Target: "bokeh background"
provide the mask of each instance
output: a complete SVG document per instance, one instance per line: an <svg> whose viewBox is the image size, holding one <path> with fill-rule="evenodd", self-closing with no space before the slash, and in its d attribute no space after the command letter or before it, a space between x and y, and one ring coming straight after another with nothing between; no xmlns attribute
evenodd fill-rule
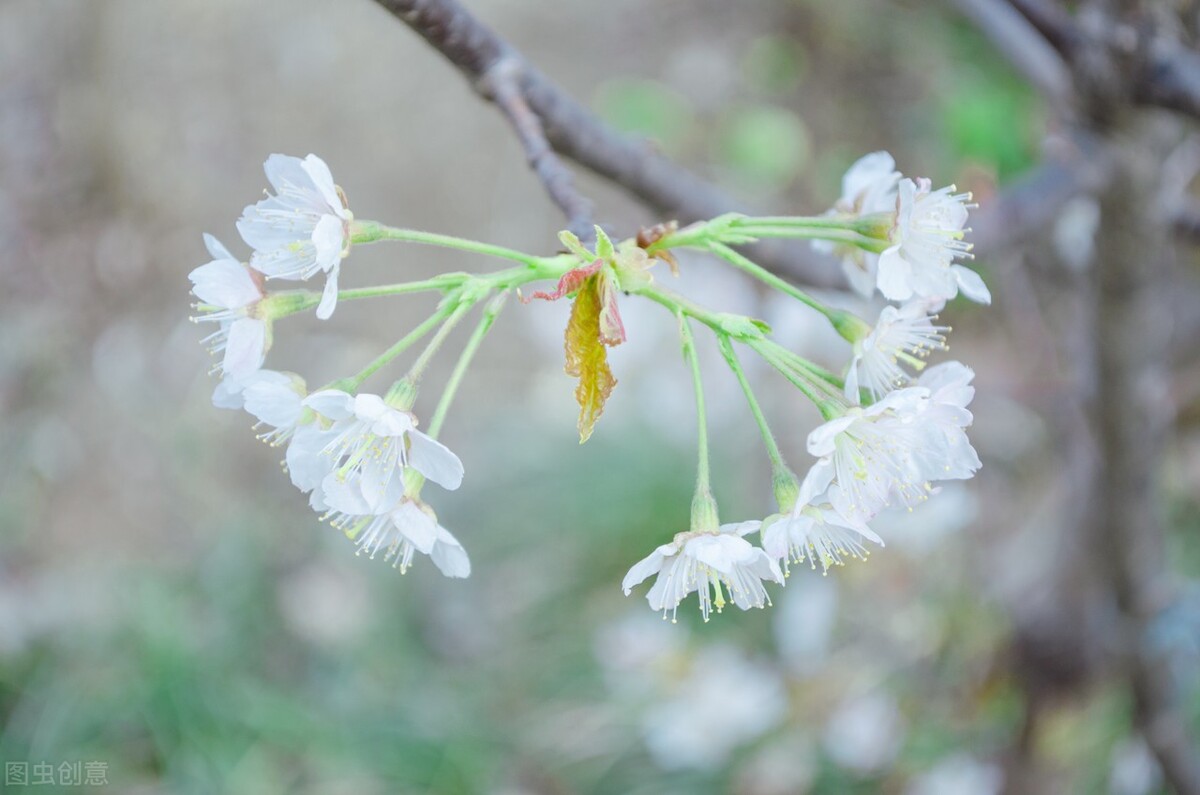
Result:
<svg viewBox="0 0 1200 795"><path fill-rule="evenodd" d="M425 494L472 554L471 579L447 581L422 560L404 578L318 522L241 413L214 410L202 330L189 322L188 270L207 260L199 235L208 230L244 255L233 221L266 187L260 164L269 152L323 156L360 217L549 253L562 220L529 172L507 127L438 55L372 2L4 0L0 20L0 760L26 762L103 761L110 790L126 793L891 793L961 795L1000 793L1012 755L1033 749L1055 791L1147 795L1163 787L1155 761L1133 731L1126 689L1103 678L1051 698L1032 737L1014 649L1014 623L1030 600L1043 599L1056 536L1053 392L1057 365L1021 303L1036 286L1004 275L1013 255L977 263L997 298L994 309L952 304L952 353L978 371L974 439L985 468L911 515L880 518L888 547L828 575L796 568L771 609L700 621L689 601L673 626L618 588L624 570L687 523L694 458L694 413L671 317L627 301L628 342L612 356L619 384L591 442L577 445L571 380L561 370L562 305L510 303L470 374L443 435L468 467L459 492ZM842 170L862 153L888 148L904 171L974 189L981 203L1036 162L1055 126L1044 103L968 22L940 3L672 0L473 1L471 7L589 107L756 204L780 212L820 212L837 197ZM432 309L429 296L346 303L329 323L302 316L280 322L268 364L320 383L355 371ZM760 517L771 510L769 470L738 389L705 341L717 494L725 519ZM705 304L766 318L788 345L839 368L848 350L806 310L703 258L685 258L677 288ZM1164 462L1173 578L1200 575L1200 433L1183 424ZM415 246L381 245L356 250L342 272L347 287L493 267L493 263ZM751 373L796 468L817 417L781 380L754 366ZM1035 256L1073 262L1089 239L1096 212L1085 200L1024 247ZM660 219L603 181L579 176L607 224L627 233ZM1185 609L1171 629L1186 682L1195 680L1195 619ZM445 354L427 380L435 386L453 363Z"/></svg>

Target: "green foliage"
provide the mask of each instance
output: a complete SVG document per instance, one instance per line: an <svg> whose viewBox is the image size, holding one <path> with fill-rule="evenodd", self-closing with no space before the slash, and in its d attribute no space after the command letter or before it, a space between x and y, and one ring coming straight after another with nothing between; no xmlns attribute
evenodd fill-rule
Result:
<svg viewBox="0 0 1200 795"><path fill-rule="evenodd" d="M668 152L676 152L682 149L695 126L694 115L690 104L682 95L660 82L648 80L618 79L608 81L600 87L594 104L601 117L621 131L642 135L651 139Z"/></svg>
<svg viewBox="0 0 1200 795"><path fill-rule="evenodd" d="M717 143L716 155L748 189L771 191L780 190L795 180L808 163L811 145L807 128L795 113L783 108L767 106L752 106L731 110L724 119Z"/></svg>

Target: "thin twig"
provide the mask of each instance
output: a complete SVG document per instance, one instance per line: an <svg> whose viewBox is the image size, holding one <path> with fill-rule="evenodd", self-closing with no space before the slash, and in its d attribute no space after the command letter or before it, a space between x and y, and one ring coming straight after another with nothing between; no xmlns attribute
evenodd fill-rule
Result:
<svg viewBox="0 0 1200 795"><path fill-rule="evenodd" d="M715 186L663 156L649 142L617 133L531 65L523 56L480 21L457 0L376 0L379 4L409 26L459 69L482 96L501 105L530 155L529 139L517 124L530 125L523 111L528 110L552 150L622 187L668 218L686 223L710 218L729 212L747 209ZM754 257L765 266L812 286L829 287L845 284L842 274L832 259L816 254L804 243L771 243L754 247ZM496 75L491 70L503 63L504 83L519 85L520 102L513 95L496 96ZM565 207L554 192L562 190L556 174L555 181L545 185L570 220L576 204ZM535 148L531 151L544 163L546 157Z"/></svg>
<svg viewBox="0 0 1200 795"><path fill-rule="evenodd" d="M520 85L521 63L509 54L490 66L480 80L480 86L501 110L515 131L524 151L527 161L556 205L562 210L568 221L568 229L586 244L591 244L595 238L592 202L575 188L573 175L550 146L539 118L529 107Z"/></svg>

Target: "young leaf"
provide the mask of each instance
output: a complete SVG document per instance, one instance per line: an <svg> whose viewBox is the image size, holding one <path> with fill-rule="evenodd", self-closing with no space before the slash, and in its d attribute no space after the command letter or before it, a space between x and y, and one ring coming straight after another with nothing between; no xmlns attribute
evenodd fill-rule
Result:
<svg viewBox="0 0 1200 795"><path fill-rule="evenodd" d="M617 382L608 366L606 349L601 339L601 302L599 276L591 276L577 292L566 331L564 345L566 359L565 372L579 379L575 394L580 407L578 426L581 444L589 438L609 396Z"/></svg>

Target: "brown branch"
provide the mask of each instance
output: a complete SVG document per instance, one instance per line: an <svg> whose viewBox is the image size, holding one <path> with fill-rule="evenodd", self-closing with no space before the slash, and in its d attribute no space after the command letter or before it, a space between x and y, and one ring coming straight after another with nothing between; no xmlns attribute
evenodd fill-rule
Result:
<svg viewBox="0 0 1200 795"><path fill-rule="evenodd" d="M527 161L556 205L562 210L568 221L568 229L587 244L594 242L593 203L576 190L572 175L550 146L539 118L529 107L520 85L520 64L509 55L491 65L481 78L480 86L505 115L521 142Z"/></svg>
<svg viewBox="0 0 1200 795"><path fill-rule="evenodd" d="M481 95L499 105L523 142L525 153L547 190L572 223L584 217L582 207L591 205L575 192L555 152L620 185L669 219L689 222L708 219L724 213L746 209L715 186L661 155L650 143L615 132L525 60L523 56L480 21L457 0L375 0L411 28L459 69ZM754 247L754 256L766 267L814 286L837 286L844 283L840 270L830 259L815 254L803 243L782 244L775 242ZM542 149L539 140L544 140L552 151Z"/></svg>
<svg viewBox="0 0 1200 795"><path fill-rule="evenodd" d="M1060 54L1028 19L1004 0L953 0L963 15L968 17L991 41L993 45L1019 71L1048 98L1055 102L1068 101L1072 91L1072 78L1067 65Z"/></svg>
<svg viewBox="0 0 1200 795"><path fill-rule="evenodd" d="M1135 82L1135 97L1139 102L1177 111L1200 119L1200 55L1177 44L1157 39L1150 42L1142 64L1141 78Z"/></svg>
<svg viewBox="0 0 1200 795"><path fill-rule="evenodd" d="M1009 4L1023 16L1035 30L1070 63L1083 64L1114 55L1121 57L1132 55L1134 64L1129 83L1133 101L1138 104L1164 108L1200 119L1200 56L1173 39L1146 29L1137 29L1117 19L1093 20L1093 25L1079 25L1074 17L1064 9L1041 0L1008 0Z"/></svg>
<svg viewBox="0 0 1200 795"><path fill-rule="evenodd" d="M1007 0L1010 4L1028 20L1056 50L1066 56L1079 44L1080 36L1069 13L1060 7L1041 0Z"/></svg>

